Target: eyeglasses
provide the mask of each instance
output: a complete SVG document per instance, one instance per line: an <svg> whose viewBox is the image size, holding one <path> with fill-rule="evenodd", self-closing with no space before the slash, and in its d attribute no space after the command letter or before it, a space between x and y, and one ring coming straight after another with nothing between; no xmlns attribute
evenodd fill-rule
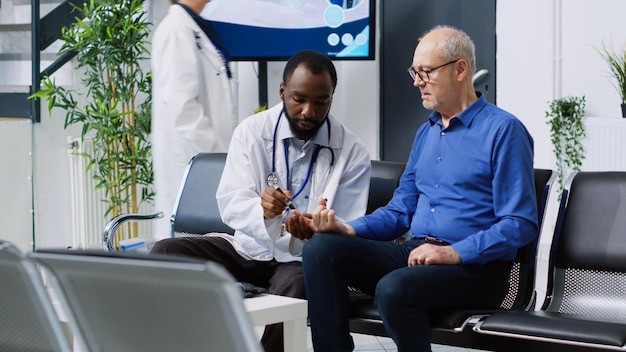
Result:
<svg viewBox="0 0 626 352"><path fill-rule="evenodd" d="M413 81L419 76L420 80L427 84L430 80L430 74L434 71L442 67L455 63L461 59L457 59L446 63L428 70L417 70L413 67L408 67L407 71Z"/></svg>

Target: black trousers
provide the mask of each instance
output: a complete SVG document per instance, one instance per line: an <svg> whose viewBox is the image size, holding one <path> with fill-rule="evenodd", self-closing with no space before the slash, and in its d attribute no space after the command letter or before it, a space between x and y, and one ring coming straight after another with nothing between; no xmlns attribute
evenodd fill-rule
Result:
<svg viewBox="0 0 626 352"><path fill-rule="evenodd" d="M157 242L150 253L201 258L222 264L234 277L237 281L248 282L257 286L266 287L271 294L305 299L304 281L301 262L280 263L275 260L265 261L248 260L239 255L228 241L220 237L213 236L170 238ZM266 352L284 352L284 335L282 322L266 326L261 343Z"/></svg>

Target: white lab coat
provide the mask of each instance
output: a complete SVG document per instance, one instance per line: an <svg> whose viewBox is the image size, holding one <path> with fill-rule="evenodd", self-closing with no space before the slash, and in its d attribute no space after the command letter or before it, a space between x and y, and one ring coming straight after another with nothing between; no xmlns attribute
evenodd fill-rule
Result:
<svg viewBox="0 0 626 352"><path fill-rule="evenodd" d="M267 186L267 177L272 171L272 158L274 131L283 107L282 102L272 108L247 118L236 128L216 195L222 219L227 224L236 231L234 236L222 236L230 241L236 250L246 258L265 261L274 258L279 262L302 261L299 256L303 242L286 233L281 237L281 216L271 219L264 220L260 196ZM329 116L331 127L330 142L327 138L319 143L329 144L335 155L334 166L330 167L331 153L326 151L319 153L315 166L310 192L323 192L322 196L327 199L328 206L334 209L339 217L349 220L364 214L367 205L371 166L369 154L364 145L357 137L333 117ZM285 182L286 168L285 155L282 142L278 141L276 145L275 160L276 171L281 181ZM313 199L321 194L309 194L308 209L298 209L302 211L313 212L317 206L317 202ZM288 124L284 114L280 119L281 124Z"/></svg>
<svg viewBox="0 0 626 352"><path fill-rule="evenodd" d="M156 240L170 236L169 221L187 164L194 155L200 152L226 152L236 123L233 95L223 60L216 48L187 12L180 5L171 5L167 14L154 33L152 44L153 97L152 119L152 146L155 181L155 210L164 212L164 218L156 223L154 234Z"/></svg>

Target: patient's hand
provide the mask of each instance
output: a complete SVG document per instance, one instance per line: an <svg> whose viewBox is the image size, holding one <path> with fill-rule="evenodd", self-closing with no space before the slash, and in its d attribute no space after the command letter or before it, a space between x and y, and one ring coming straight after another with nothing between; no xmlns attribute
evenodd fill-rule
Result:
<svg viewBox="0 0 626 352"><path fill-rule="evenodd" d="M303 219L315 233L333 233L344 234L354 236L355 232L352 227L345 223L336 219L335 210L327 208L325 199L318 199L318 206L310 218L306 217Z"/></svg>
<svg viewBox="0 0 626 352"><path fill-rule="evenodd" d="M424 243L411 251L408 258L407 266L422 265L441 264L456 265L463 263L459 254L450 245L437 245L428 243Z"/></svg>

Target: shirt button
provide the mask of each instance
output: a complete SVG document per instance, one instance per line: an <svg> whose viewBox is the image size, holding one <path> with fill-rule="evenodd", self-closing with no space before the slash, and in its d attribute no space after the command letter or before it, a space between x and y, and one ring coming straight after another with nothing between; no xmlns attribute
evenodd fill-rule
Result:
<svg viewBox="0 0 626 352"><path fill-rule="evenodd" d="M447 133L444 131L443 131L441 132L441 136L443 136Z"/></svg>
<svg viewBox="0 0 626 352"><path fill-rule="evenodd" d="M436 209L432 208L430 209L431 213L434 213L436 211L434 210Z"/></svg>
<svg viewBox="0 0 626 352"><path fill-rule="evenodd" d="M440 185L436 184L435 187L435 189L439 189L440 187Z"/></svg>
<svg viewBox="0 0 626 352"><path fill-rule="evenodd" d="M441 162L442 161L442 157L438 157L437 160L437 161Z"/></svg>

